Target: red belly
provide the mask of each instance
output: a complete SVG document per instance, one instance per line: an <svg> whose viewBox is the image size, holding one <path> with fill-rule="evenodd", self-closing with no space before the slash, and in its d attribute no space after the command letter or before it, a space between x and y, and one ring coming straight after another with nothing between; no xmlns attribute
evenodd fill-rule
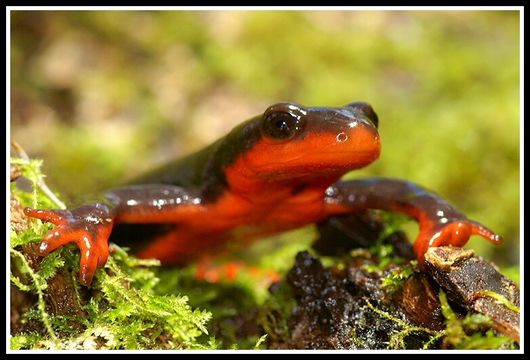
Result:
<svg viewBox="0 0 530 360"><path fill-rule="evenodd" d="M327 215L324 208L323 191L313 191L299 194L280 201L265 201L254 203L236 196L227 195L215 204L204 207L204 211L191 217L186 217L185 223L177 223L176 228L156 239L145 249L136 255L142 258L157 258L164 264L171 264L186 263L201 256L219 251L220 247L229 241L249 242L262 237L293 229L323 220Z"/></svg>

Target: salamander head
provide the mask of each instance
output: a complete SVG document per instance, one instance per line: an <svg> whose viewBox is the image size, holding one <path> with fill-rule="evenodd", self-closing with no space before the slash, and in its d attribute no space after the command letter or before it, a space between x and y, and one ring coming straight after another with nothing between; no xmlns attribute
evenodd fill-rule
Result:
<svg viewBox="0 0 530 360"><path fill-rule="evenodd" d="M319 107L305 107L291 103L280 103L269 107L259 119L260 137L255 143L241 158L244 163L257 177L275 180L294 178L310 178L314 176L342 175L348 171L366 166L378 158L380 151L380 138L377 130L378 122L377 115L368 103L356 102L339 108Z"/></svg>

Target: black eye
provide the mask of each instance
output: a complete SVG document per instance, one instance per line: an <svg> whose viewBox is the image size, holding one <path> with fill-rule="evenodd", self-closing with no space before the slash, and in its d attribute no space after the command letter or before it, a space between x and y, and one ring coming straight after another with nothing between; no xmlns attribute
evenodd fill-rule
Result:
<svg viewBox="0 0 530 360"><path fill-rule="evenodd" d="M273 112L268 114L265 118L262 126L262 130L263 134L271 138L276 139L288 139L292 137L297 133L301 126L300 121L297 117L293 115L286 112Z"/></svg>

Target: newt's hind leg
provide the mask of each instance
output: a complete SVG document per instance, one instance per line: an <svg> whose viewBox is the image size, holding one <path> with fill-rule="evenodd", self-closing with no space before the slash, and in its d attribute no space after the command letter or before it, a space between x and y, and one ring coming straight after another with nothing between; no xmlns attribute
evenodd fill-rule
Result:
<svg viewBox="0 0 530 360"><path fill-rule="evenodd" d="M250 277L256 282L268 284L280 280L281 275L275 271L249 265L242 261L230 261L220 264L216 264L214 259L208 256L199 258L198 262L195 277L200 280L206 281L212 283L217 283L221 282L230 283L236 281L239 276L243 274Z"/></svg>
<svg viewBox="0 0 530 360"><path fill-rule="evenodd" d="M165 233L159 235L154 238L140 250L133 255L142 258L155 258L161 261L162 265L182 265L187 264L196 259L202 254L209 253L214 245L214 241L207 236L199 236L195 235L190 232L176 226Z"/></svg>
<svg viewBox="0 0 530 360"><path fill-rule="evenodd" d="M198 280L214 283L223 282L233 283L241 273L248 275L257 281L269 283L279 280L280 275L276 272L249 265L242 261L219 261L219 259L230 253L227 249L222 246L226 239L222 236L208 235L201 235L193 234L189 231L176 227L157 237L146 247L134 255L140 258L155 258L160 260L163 265L186 265L194 261L197 261L195 276Z"/></svg>

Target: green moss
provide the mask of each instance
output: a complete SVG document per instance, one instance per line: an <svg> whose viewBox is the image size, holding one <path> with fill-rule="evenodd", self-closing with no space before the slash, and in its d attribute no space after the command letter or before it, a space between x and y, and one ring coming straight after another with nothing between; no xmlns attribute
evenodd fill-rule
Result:
<svg viewBox="0 0 530 360"><path fill-rule="evenodd" d="M497 334L493 330L489 329L492 320L488 317L481 314L469 313L462 317L457 316L448 303L446 294L440 290L439 297L443 314L446 320L446 328L444 331L445 335L443 340L446 346L458 349L516 349L517 346L513 340L506 336Z"/></svg>
<svg viewBox="0 0 530 360"><path fill-rule="evenodd" d="M220 280L213 283L197 278L195 264L182 269L162 269L158 272L161 281L155 288L156 293L160 295L167 294L185 293L189 298L190 306L207 309L212 315L212 319L207 325L208 332L215 336L220 348L227 349L231 348L246 349L253 349L256 342L263 333L255 334L247 334L240 332L240 324L253 321L258 305L256 301L256 293L259 286L252 287L240 278L233 281Z"/></svg>
<svg viewBox="0 0 530 360"><path fill-rule="evenodd" d="M290 331L288 323L294 308L297 304L290 287L286 282L281 282L279 287L276 288L273 294L269 297L260 310L259 318L259 322L271 340L276 340L281 341L290 338Z"/></svg>
<svg viewBox="0 0 530 360"><path fill-rule="evenodd" d="M401 267L391 270L389 274L386 277L382 278L381 284L382 288L386 289L388 292L392 293L396 291L402 287L405 280L407 279L413 274L415 266L411 263L410 263Z"/></svg>
<svg viewBox="0 0 530 360"><path fill-rule="evenodd" d="M159 261L137 259L128 255L125 250L115 246L104 268L98 270L88 292L89 296L80 296L81 292L86 293L77 282L79 267L79 252L75 246L67 246L48 255L36 267L27 252L27 245L40 241L50 227L33 220L28 229L19 233L11 229L11 283L22 292L36 295L37 302L22 314L21 329L29 322L40 324L11 336L11 349L211 349L217 346L214 339L208 337L206 326L211 317L211 312L191 307L187 296L175 295L156 295L153 289L159 280L154 273ZM41 162L14 159L13 163L17 165L33 186L32 197L19 189L15 183L11 184L11 195L23 205L49 207L54 205L43 190L40 169ZM73 284L74 294L81 316L55 314L49 305L50 298L56 297L60 302L62 294L52 292L49 286L50 281L59 271L66 271Z"/></svg>

